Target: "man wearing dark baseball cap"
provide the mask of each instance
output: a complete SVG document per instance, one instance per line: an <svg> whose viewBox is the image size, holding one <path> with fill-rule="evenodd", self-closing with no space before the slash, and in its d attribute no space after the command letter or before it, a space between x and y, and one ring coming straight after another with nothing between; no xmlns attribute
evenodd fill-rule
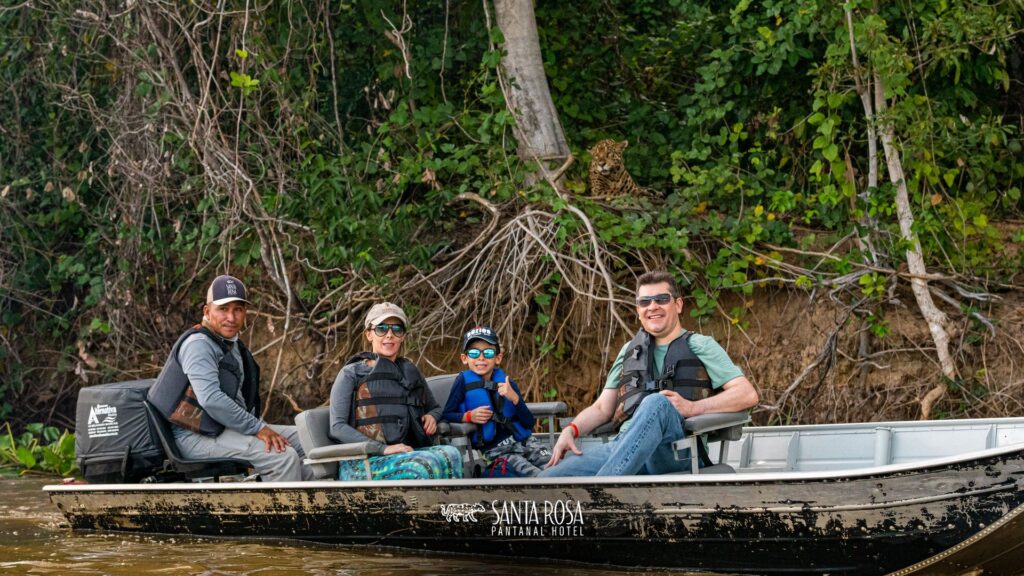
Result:
<svg viewBox="0 0 1024 576"><path fill-rule="evenodd" d="M259 417L260 405L259 389L260 369L252 355L238 336L244 326L248 303L246 286L234 276L220 275L212 281L207 291L201 324L195 325L178 338L156 382L148 393L148 399L173 425L175 440L183 455L191 459L214 458L236 458L249 461L264 481L294 481L312 479L312 470L301 463L305 456L295 427L268 424Z"/></svg>

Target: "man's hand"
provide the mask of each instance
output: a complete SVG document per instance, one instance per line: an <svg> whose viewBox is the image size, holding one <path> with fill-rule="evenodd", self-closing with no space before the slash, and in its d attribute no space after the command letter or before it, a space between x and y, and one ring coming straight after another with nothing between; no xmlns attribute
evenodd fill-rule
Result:
<svg viewBox="0 0 1024 576"><path fill-rule="evenodd" d="M552 450L552 457L544 468L550 468L558 463L569 449L578 456L582 455L582 451L576 446L574 433L572 428L564 428Z"/></svg>
<svg viewBox="0 0 1024 576"><path fill-rule="evenodd" d="M690 417L700 415L702 412L699 407L695 402L688 400L672 390L663 390L659 393L668 399L679 414L684 417Z"/></svg>
<svg viewBox="0 0 1024 576"><path fill-rule="evenodd" d="M470 411L470 422L481 425L487 423L492 418L493 412L492 410L485 406L481 406Z"/></svg>
<svg viewBox="0 0 1024 576"><path fill-rule="evenodd" d="M387 445L383 452L383 455L388 455L413 451L413 448L407 445L403 444L394 444L392 445Z"/></svg>
<svg viewBox="0 0 1024 576"><path fill-rule="evenodd" d="M518 405L520 398L519 396L512 387L510 383L511 379L506 375L506 381L497 383L497 391L499 395L510 401L514 405Z"/></svg>
<svg viewBox="0 0 1024 576"><path fill-rule="evenodd" d="M427 435L434 435L437 429L437 424L436 420L431 414L426 414L421 417L422 426Z"/></svg>
<svg viewBox="0 0 1024 576"><path fill-rule="evenodd" d="M268 426L265 426L256 433L256 437L263 441L266 446L266 452L276 451L277 452L284 452L286 448L290 445L287 439Z"/></svg>

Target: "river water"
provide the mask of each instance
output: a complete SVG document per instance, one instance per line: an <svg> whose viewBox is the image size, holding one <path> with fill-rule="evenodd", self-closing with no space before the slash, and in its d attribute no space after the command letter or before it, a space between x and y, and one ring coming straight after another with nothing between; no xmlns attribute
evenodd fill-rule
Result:
<svg viewBox="0 0 1024 576"><path fill-rule="evenodd" d="M54 478L0 478L0 575L67 575L160 576L195 575L214 576L241 575L264 576L311 575L365 576L499 575L524 573L530 576L601 576L622 575L630 572L584 568L574 565L517 564L510 561L408 553L392 550L357 549L286 541L274 542L115 534L72 533L56 508L41 490L42 485L54 483Z"/></svg>

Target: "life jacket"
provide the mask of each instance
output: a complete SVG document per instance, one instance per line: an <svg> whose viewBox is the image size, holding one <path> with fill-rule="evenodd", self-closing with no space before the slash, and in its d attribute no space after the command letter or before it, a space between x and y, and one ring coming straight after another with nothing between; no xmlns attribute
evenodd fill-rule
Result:
<svg viewBox="0 0 1024 576"><path fill-rule="evenodd" d="M470 411L479 407L487 407L493 412L492 419L480 426L478 431L473 433L472 442L476 445L486 445L494 440L499 426L508 431L516 441L521 441L531 436L532 432L514 419L516 412L516 406L497 393L497 382L509 380L501 368L495 368L492 375L493 380L485 380L480 376L469 369L462 372L465 394L464 400L460 407L460 412Z"/></svg>
<svg viewBox="0 0 1024 576"><path fill-rule="evenodd" d="M715 392L705 367L689 347L688 341L693 332L687 331L669 345L661 375L655 375L651 337L647 332L641 329L629 343L623 360L618 400L613 420L619 426L632 416L640 402L647 396L665 390L671 390L692 401L703 399Z"/></svg>
<svg viewBox="0 0 1024 576"><path fill-rule="evenodd" d="M429 446L433 443L422 427L421 418L427 411L425 398L429 391L421 374L413 363L401 357L394 362L369 352L363 352L350 358L346 364L368 360L376 360L372 370L357 384L351 414L352 426L369 438L387 444L405 443L415 448Z"/></svg>
<svg viewBox="0 0 1024 576"><path fill-rule="evenodd" d="M242 394L245 404L244 408L251 413L258 414L260 409L259 387L260 369L251 353L240 339L233 342L220 337L204 326L197 324L180 336L174 345L156 381L147 393L147 399L165 418L170 419L172 414L182 401L186 402L201 410L190 384L178 358L180 348L187 338L198 333L203 334L219 346L223 353L218 365L218 379L221 390L232 400L237 399L238 387L242 386ZM224 426L202 411L198 433L215 438L224 430ZM244 370L241 370L234 356L230 351L231 345L237 345L242 359Z"/></svg>

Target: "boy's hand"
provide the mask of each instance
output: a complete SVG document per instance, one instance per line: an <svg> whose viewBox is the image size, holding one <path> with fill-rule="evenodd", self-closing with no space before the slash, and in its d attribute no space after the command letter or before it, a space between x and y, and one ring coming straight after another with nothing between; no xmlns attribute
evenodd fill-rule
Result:
<svg viewBox="0 0 1024 576"><path fill-rule="evenodd" d="M481 406L470 411L470 422L477 424L484 424L490 420L493 414L493 411L485 406Z"/></svg>
<svg viewBox="0 0 1024 576"><path fill-rule="evenodd" d="M510 401L516 406L519 402L520 398L510 384L510 378L506 377L506 381L497 383L497 390L499 395Z"/></svg>
<svg viewBox="0 0 1024 576"><path fill-rule="evenodd" d="M393 454L409 452L413 451L413 448L407 445L399 443L386 446L383 452L383 455L389 455Z"/></svg>

